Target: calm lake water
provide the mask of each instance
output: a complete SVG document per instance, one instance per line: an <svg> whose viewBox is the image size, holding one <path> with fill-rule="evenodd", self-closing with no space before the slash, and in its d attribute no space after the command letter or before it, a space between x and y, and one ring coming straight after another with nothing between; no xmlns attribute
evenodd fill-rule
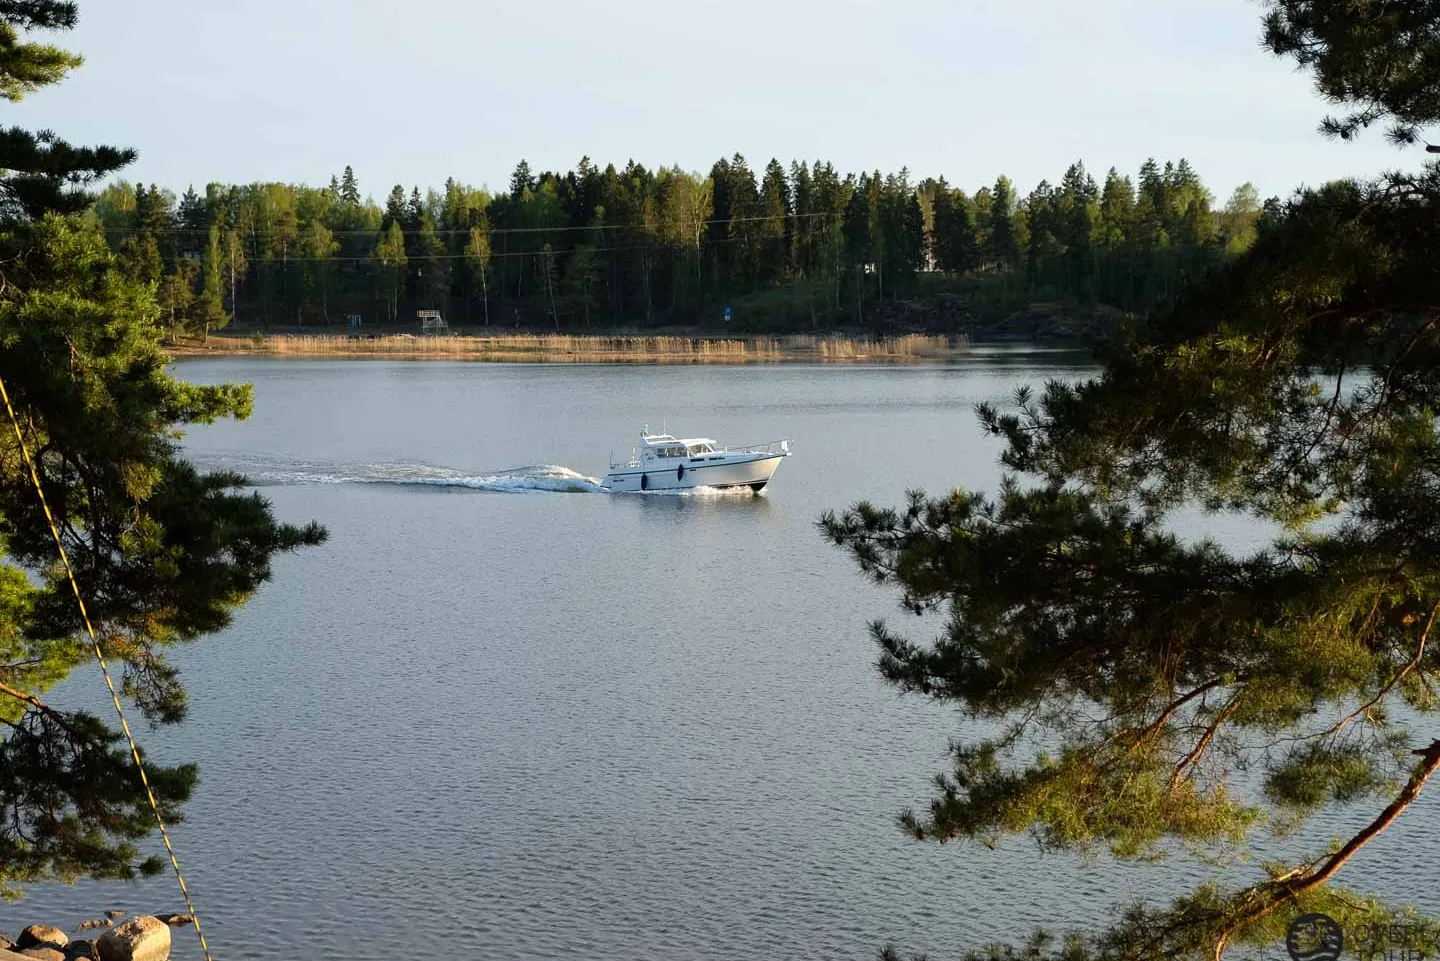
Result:
<svg viewBox="0 0 1440 961"><path fill-rule="evenodd" d="M893 593L872 587L814 528L819 513L864 499L898 504L907 488L994 487L996 446L978 432L972 405L1004 398L1015 385L1090 373L1083 356L979 349L957 366L629 367L239 359L183 360L177 371L194 382L253 381L256 416L194 431L186 445L201 464L245 470L285 520L325 522L330 543L278 561L275 576L225 633L179 653L194 705L182 729L140 733L155 756L198 760L203 779L175 840L217 960L325 958L376 961L405 957L528 959L870 959L886 941L943 957L1044 924L1098 925L1111 905L1176 891L1210 870L1192 862L1118 867L1101 858L1042 856L1022 837L999 847L921 845L900 835L895 814L926 801L950 739L967 733L954 711L895 693L877 677L865 624L878 616L904 622ZM790 438L795 451L764 495L611 495L589 492L613 453L627 454L643 425L740 444ZM1440 854L1432 795L1345 871L1354 883L1434 909ZM182 910L172 877L127 885L45 886L0 911L0 931L39 921L70 926L109 907L152 912ZM82 672L57 693L63 702L103 707L100 678ZM1190 531L1245 541L1245 524L1206 520ZM1335 815L1319 832L1348 832L1374 811ZM176 958L198 958L192 930L177 931Z"/></svg>

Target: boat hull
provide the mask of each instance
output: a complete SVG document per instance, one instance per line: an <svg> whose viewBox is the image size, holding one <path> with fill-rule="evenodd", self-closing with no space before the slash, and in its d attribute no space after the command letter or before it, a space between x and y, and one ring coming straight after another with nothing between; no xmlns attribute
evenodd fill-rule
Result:
<svg viewBox="0 0 1440 961"><path fill-rule="evenodd" d="M612 492L627 492L674 491L698 488L728 488L749 487L757 492L768 483L786 454L767 454L734 461L717 461L712 458L691 459L674 468L656 469L626 468L612 471L605 479L604 485Z"/></svg>

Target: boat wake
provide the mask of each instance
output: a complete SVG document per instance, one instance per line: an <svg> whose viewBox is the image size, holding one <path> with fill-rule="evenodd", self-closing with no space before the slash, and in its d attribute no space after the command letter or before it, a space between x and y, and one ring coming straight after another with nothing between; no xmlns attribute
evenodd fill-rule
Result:
<svg viewBox="0 0 1440 961"><path fill-rule="evenodd" d="M479 473L421 464L388 463L364 464L343 464L246 456L208 458L196 457L197 465L210 470L232 470L244 475L252 486L285 486L339 484L371 484L463 489L504 493L606 493L599 479L557 465L542 465Z"/></svg>
<svg viewBox="0 0 1440 961"><path fill-rule="evenodd" d="M234 471L245 476L252 487L342 484L370 484L461 489L501 493L610 493L600 479L557 465L541 465L478 473L421 464L391 463L357 464L296 460L244 454L207 456L191 455L201 469ZM676 496L721 497L739 496L735 490L697 487L691 489L647 491L642 496ZM747 488L739 491L747 497L752 496Z"/></svg>
<svg viewBox="0 0 1440 961"><path fill-rule="evenodd" d="M754 492L747 486L726 488L703 486L687 488L634 491L613 491L601 486L600 491L622 497L662 498L667 497L725 499L749 499L765 496L764 492Z"/></svg>

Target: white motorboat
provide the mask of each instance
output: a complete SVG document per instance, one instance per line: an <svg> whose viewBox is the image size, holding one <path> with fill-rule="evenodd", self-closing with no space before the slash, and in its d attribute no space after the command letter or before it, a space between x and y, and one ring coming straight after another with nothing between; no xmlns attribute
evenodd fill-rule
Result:
<svg viewBox="0 0 1440 961"><path fill-rule="evenodd" d="M668 434L651 434L646 426L641 432L641 446L623 463L612 462L603 485L613 492L669 491L697 488L729 488L748 487L757 493L766 486L784 458L791 454L788 440L736 448L724 447L711 438L678 438Z"/></svg>

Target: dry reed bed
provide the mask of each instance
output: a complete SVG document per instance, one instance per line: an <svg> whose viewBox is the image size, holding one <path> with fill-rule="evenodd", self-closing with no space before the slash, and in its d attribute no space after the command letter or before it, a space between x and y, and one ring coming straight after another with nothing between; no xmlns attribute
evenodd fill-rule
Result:
<svg viewBox="0 0 1440 961"><path fill-rule="evenodd" d="M574 363L735 363L793 361L935 360L950 357L966 342L943 336L913 335L877 340L836 335L728 338L697 338L673 336L588 336L507 334L488 336L430 336L394 335L360 339L337 335L279 335L261 338L213 337L205 346L176 350L180 353L221 354L244 353L301 356L340 356L457 359L483 361Z"/></svg>

